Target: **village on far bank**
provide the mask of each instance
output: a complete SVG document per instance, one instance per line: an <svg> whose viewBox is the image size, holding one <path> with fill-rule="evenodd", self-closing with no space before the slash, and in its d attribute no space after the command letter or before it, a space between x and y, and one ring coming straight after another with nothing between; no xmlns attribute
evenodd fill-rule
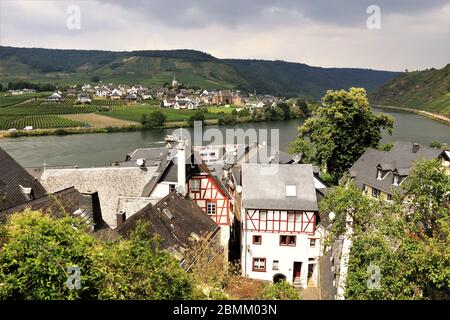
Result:
<svg viewBox="0 0 450 320"><path fill-rule="evenodd" d="M83 130L87 131L97 128L113 128L127 130L152 127L176 127L191 125L190 118L198 117L194 120L205 120L205 124L228 124L261 121L284 120L294 118L307 117L316 105L312 100L304 98L293 98L279 97L267 94L249 93L240 90L228 89L210 89L190 88L177 81L175 73L172 81L159 88L149 88L143 85L131 85L110 83L106 84L99 82L61 87L45 86L46 92L27 87L25 83L9 84L7 93L0 97L0 106L3 112L0 116L0 130L7 131L15 136L20 135L19 131L27 131L23 135L39 135L40 131L45 130L43 134L50 134L57 129L68 129L65 133L78 133ZM162 122L152 124L146 120L156 110L163 114ZM203 114L198 116L199 111Z"/></svg>
<svg viewBox="0 0 450 320"><path fill-rule="evenodd" d="M254 108L259 108L271 106L277 103L284 102L283 98L270 95L257 95L256 92L252 93L246 93L236 90L191 89L178 82L175 73L171 84L165 83L163 87L156 89L152 89L140 84L131 85L108 83L109 84L95 83L69 86L64 90L56 90L50 95L44 98L48 102L61 102L68 98L76 98L76 104L90 104L93 100L104 99L126 103L131 103L144 102L148 100L159 100L161 107L177 109L195 109L202 106L221 105L233 105L241 107ZM22 89L11 89L7 92L13 96L36 93L35 89L24 88Z"/></svg>

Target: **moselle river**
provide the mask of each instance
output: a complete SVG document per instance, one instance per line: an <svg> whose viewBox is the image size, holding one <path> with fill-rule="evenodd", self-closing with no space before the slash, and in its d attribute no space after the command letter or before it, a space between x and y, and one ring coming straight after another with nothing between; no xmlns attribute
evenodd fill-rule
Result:
<svg viewBox="0 0 450 320"><path fill-rule="evenodd" d="M77 165L81 167L101 166L108 165L112 162L124 160L127 153L135 149L162 146L164 145L164 137L173 132L173 128L165 130L153 130L134 132L127 132L92 134L81 134L62 136L25 137L12 139L0 139L0 146L10 154L22 165L26 167L33 167L42 166L44 162L49 166L66 165ZM383 133L383 142L402 141L416 142L428 146L430 142L437 141L450 144L450 126L418 115L414 113L384 109L383 110L374 108L375 112L384 112L392 115L395 119L394 130L392 136ZM297 118L296 120L256 123L249 123L232 126L207 126L203 128L204 133L207 129L219 129L225 137L225 129L240 128L244 130L252 129L279 129L279 145L281 150L286 151L290 143L298 134L297 128L305 121ZM269 130L267 142L271 144ZM192 132L192 128L187 129Z"/></svg>

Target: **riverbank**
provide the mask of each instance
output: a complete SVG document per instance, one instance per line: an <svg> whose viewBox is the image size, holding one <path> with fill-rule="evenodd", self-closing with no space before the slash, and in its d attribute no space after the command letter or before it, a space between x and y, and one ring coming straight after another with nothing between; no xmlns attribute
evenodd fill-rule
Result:
<svg viewBox="0 0 450 320"><path fill-rule="evenodd" d="M428 118L450 125L450 117L448 117L444 115L422 110L414 109L399 107L392 106L378 105L372 105L373 107L389 109L395 110L399 110L409 112L415 113Z"/></svg>
<svg viewBox="0 0 450 320"><path fill-rule="evenodd" d="M151 130L172 129L183 127L183 128L190 127L189 123L186 121L174 121L170 122L166 122L163 127L153 128L147 128L140 125L134 125L115 127L81 127L67 128L45 129L21 130L17 130L12 132L6 131L0 131L0 138L9 138L28 137L45 136L82 134L99 133L127 132ZM203 122L205 126L218 124L218 119L208 119Z"/></svg>

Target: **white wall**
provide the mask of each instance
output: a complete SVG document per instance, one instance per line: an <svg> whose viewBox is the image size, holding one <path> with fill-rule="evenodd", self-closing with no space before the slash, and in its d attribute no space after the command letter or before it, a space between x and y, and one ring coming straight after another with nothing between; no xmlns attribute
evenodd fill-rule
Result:
<svg viewBox="0 0 450 320"><path fill-rule="evenodd" d="M170 184L176 185L176 183L160 182L155 187L150 196L151 198L155 198L160 199L166 196L170 193Z"/></svg>
<svg viewBox="0 0 450 320"><path fill-rule="evenodd" d="M320 240L316 240L316 244L314 248L310 248L309 236L305 234L296 234L296 247L286 246L280 246L279 243L281 234L277 233L268 233L246 232L243 238L242 265L245 276L256 279L272 281L274 276L280 273L284 275L289 283L293 283L293 274L294 262L302 262L301 273L301 283L302 287L307 287L308 273L308 264L315 262L310 262L308 258L318 258L320 253ZM266 258L266 272L252 271L253 267L253 258ZM262 245L253 245L253 235L262 235ZM273 270L273 261L278 259L278 270Z"/></svg>

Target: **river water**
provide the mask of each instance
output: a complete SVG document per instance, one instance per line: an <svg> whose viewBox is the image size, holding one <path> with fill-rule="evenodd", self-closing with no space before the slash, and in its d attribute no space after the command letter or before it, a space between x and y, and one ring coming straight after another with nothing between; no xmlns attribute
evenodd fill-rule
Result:
<svg viewBox="0 0 450 320"><path fill-rule="evenodd" d="M82 134L63 136L52 136L26 137L11 139L0 139L0 146L10 154L22 165L26 167L34 167L41 166L45 162L48 166L67 165L77 165L81 167L101 166L108 165L112 162L124 160L126 154L137 148L164 146L163 138L168 134L172 133L173 129L155 130L133 132L126 132L94 134ZM407 141L416 142L428 146L430 142L437 141L450 144L450 126L416 114L402 111L373 108L376 113L382 111L392 115L395 119L393 135L383 134L383 143L395 141ZM297 127L303 123L302 119L295 120L257 123L249 123L232 126L208 126L203 129L218 129L225 135L225 129L241 128L245 130L252 128L257 130L262 129L279 129L280 149L286 151L290 143L298 134ZM270 145L270 132L268 140Z"/></svg>

